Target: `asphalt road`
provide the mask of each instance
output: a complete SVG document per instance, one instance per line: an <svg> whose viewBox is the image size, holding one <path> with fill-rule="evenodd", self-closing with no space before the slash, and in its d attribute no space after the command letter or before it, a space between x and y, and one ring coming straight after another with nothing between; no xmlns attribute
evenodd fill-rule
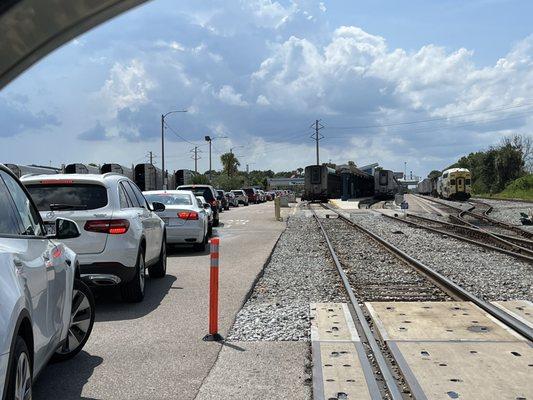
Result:
<svg viewBox="0 0 533 400"><path fill-rule="evenodd" d="M216 360L222 344L202 341L202 337L207 333L209 262L209 252L197 253L185 247L169 251L167 277L156 280L148 280L146 297L141 304L122 303L112 291L98 294L96 320L91 337L82 352L71 361L48 365L34 385L34 400L93 399L193 399ZM273 203L231 209L221 215L221 227L214 231L221 238L220 259L220 333L225 336L244 300L245 296L269 255L285 224L274 220Z"/></svg>

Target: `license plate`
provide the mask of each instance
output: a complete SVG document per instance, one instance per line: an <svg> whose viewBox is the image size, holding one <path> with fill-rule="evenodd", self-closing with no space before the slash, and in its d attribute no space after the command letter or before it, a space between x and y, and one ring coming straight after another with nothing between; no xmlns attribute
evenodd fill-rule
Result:
<svg viewBox="0 0 533 400"><path fill-rule="evenodd" d="M47 235L55 235L56 233L56 226L55 222L45 222L44 224Z"/></svg>

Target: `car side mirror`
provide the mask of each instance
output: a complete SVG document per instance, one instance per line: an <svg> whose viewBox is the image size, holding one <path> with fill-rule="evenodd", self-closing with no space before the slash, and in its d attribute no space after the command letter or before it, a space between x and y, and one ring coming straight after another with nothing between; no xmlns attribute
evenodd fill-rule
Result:
<svg viewBox="0 0 533 400"><path fill-rule="evenodd" d="M210 204L206 203L204 203L203 206L204 209L209 209L211 208Z"/></svg>
<svg viewBox="0 0 533 400"><path fill-rule="evenodd" d="M62 240L76 238L80 236L80 231L78 225L73 221L68 219L60 218L55 219L55 234L50 234L46 236L50 238Z"/></svg>
<svg viewBox="0 0 533 400"><path fill-rule="evenodd" d="M153 202L151 205L152 211L156 212L160 212L165 211L166 208L164 204L159 202Z"/></svg>

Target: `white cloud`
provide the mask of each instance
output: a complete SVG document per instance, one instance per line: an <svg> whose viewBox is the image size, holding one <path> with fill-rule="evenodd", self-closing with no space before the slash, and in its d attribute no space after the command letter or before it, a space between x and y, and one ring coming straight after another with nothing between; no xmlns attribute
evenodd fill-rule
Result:
<svg viewBox="0 0 533 400"><path fill-rule="evenodd" d="M110 76L105 82L98 94L98 98L103 98L109 102L110 110L115 112L126 107L134 108L148 102L148 92L156 87L156 82L147 76L143 63L137 59L133 59L129 64L115 63L110 71Z"/></svg>
<svg viewBox="0 0 533 400"><path fill-rule="evenodd" d="M256 103L263 106L267 106L271 104L270 103L268 99L263 95L259 95L257 98Z"/></svg>
<svg viewBox="0 0 533 400"><path fill-rule="evenodd" d="M224 103L230 105L243 107L248 105L248 103L242 99L242 94L236 92L232 86L228 85L223 85L219 91L216 95L217 98Z"/></svg>

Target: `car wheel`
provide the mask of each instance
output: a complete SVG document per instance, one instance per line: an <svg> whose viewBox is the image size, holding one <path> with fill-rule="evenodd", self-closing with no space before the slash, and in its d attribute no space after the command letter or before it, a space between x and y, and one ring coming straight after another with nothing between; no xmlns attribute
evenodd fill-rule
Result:
<svg viewBox="0 0 533 400"><path fill-rule="evenodd" d="M212 236L213 231L212 227L213 228L212 224L210 224L208 225L207 236Z"/></svg>
<svg viewBox="0 0 533 400"><path fill-rule="evenodd" d="M79 279L75 279L73 290L71 315L69 328L66 341L63 346L59 348L53 356L52 361L64 361L70 359L80 352L90 336L93 326L95 315L95 306L94 297L91 291L87 285Z"/></svg>
<svg viewBox="0 0 533 400"><path fill-rule="evenodd" d="M13 356L10 369L8 372L8 378L6 398L8 400L16 400L20 399L24 400L32 398L32 369L29 351L25 341L19 336L17 336L13 352Z"/></svg>
<svg viewBox="0 0 533 400"><path fill-rule="evenodd" d="M131 302L140 302L143 300L145 292L145 262L143 249L141 248L138 255L135 275L133 279L129 282L124 283L122 287L122 296L124 301Z"/></svg>
<svg viewBox="0 0 533 400"><path fill-rule="evenodd" d="M152 265L149 269L149 276L152 278L162 278L166 275L167 263L166 240L165 236L163 238L162 245L159 258L156 264Z"/></svg>
<svg viewBox="0 0 533 400"><path fill-rule="evenodd" d="M228 205L224 208L226 211L230 209L230 206Z"/></svg>
<svg viewBox="0 0 533 400"><path fill-rule="evenodd" d="M213 219L213 227L218 227L219 225L219 219L218 217L215 219Z"/></svg>

